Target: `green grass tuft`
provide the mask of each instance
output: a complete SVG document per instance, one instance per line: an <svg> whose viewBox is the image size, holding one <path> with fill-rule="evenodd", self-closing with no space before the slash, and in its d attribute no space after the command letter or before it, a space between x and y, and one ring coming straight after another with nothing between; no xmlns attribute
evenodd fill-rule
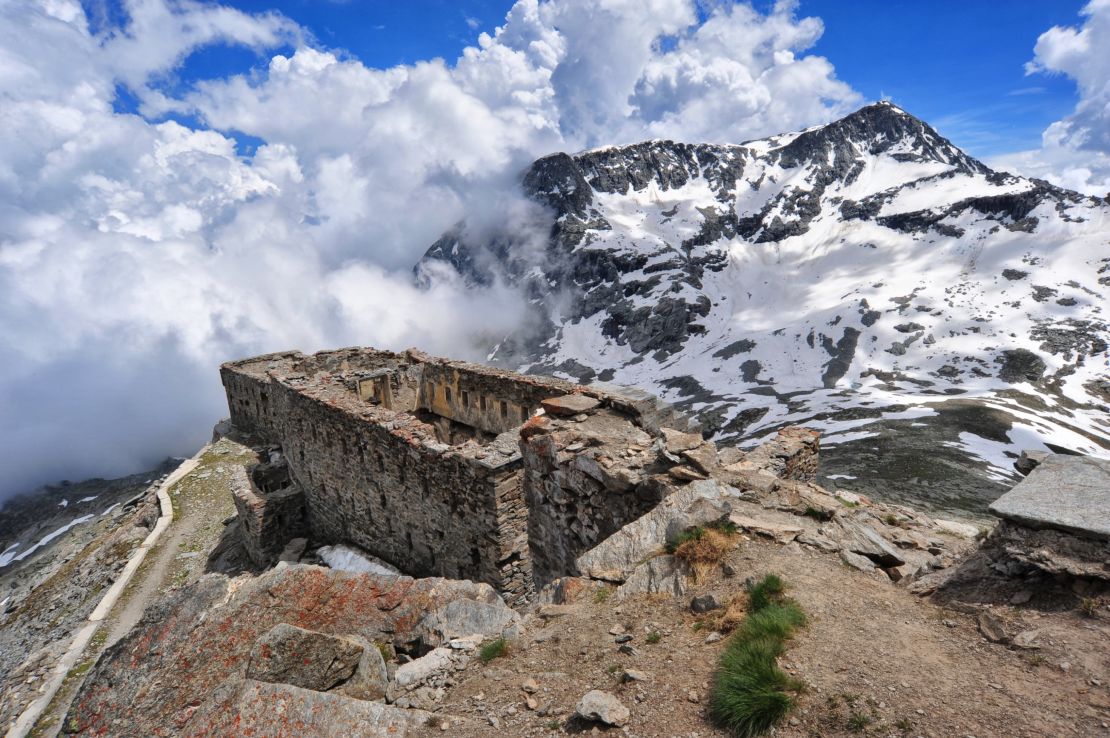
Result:
<svg viewBox="0 0 1110 738"><path fill-rule="evenodd" d="M781 670L776 663L792 633L806 623L806 616L797 605L783 597L785 586L779 576L769 575L749 587L750 610L748 615L731 637L720 659L710 699L710 715L717 726L740 738L761 735L786 716L795 705L794 693L801 691L804 685Z"/></svg>
<svg viewBox="0 0 1110 738"><path fill-rule="evenodd" d="M705 527L697 526L686 529L680 532L671 540L667 542L666 551L672 555L682 544L699 540L705 535Z"/></svg>
<svg viewBox="0 0 1110 738"><path fill-rule="evenodd" d="M782 597L785 590L785 586L781 578L773 574L768 574L757 582L748 586L749 602L749 612L758 612Z"/></svg>
<svg viewBox="0 0 1110 738"><path fill-rule="evenodd" d="M508 642L504 637L500 637L489 642L482 646L479 652L479 657L483 664L486 664L497 658L507 655L508 649Z"/></svg>
<svg viewBox="0 0 1110 738"><path fill-rule="evenodd" d="M662 639L662 635L657 631L652 631L647 634L645 641L649 644L655 644L659 643Z"/></svg>

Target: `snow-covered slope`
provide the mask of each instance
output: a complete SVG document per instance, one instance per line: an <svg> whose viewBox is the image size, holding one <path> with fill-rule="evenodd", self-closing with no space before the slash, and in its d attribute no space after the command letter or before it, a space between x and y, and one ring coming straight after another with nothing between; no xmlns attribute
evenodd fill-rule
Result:
<svg viewBox="0 0 1110 738"><path fill-rule="evenodd" d="M652 387L668 399L696 412L718 439L752 442L786 422L822 427L826 481L897 499L974 511L1005 488L1013 477L1012 461L1022 449L1053 447L1103 455L1110 446L1107 297L1110 292L1110 205L1040 182L993 171L958 149L921 121L888 103L877 103L829 125L739 145L691 145L662 141L540 158L523 177L526 194L552 209L555 222L545 252L521 249L512 233L479 244L467 239L465 225L433 245L421 265L446 260L478 288L496 276L527 288L542 319L535 335L513 337L499 345L491 359L537 372Z"/></svg>

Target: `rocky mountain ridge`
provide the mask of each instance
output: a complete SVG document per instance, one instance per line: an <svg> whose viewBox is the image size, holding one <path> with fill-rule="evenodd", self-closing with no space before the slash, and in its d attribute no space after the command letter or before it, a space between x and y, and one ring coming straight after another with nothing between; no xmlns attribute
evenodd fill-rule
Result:
<svg viewBox="0 0 1110 738"><path fill-rule="evenodd" d="M519 232L474 238L464 224L434 243L416 269L423 279L435 279L431 264L448 264L477 290L497 279L521 287L536 307L538 329L530 335L508 337L491 352L490 360L534 372L648 387L697 416L719 440L757 439L788 423L804 423L826 432L826 482L935 508L979 511L1015 477L1010 465L1024 447L1104 454L1109 446L1107 352L1110 329L1102 312L1110 283L1109 206L1100 200L988 168L912 115L889 103L877 103L825 126L738 145L652 142L542 157L521 178L524 194L548 210L553 222L540 250Z"/></svg>

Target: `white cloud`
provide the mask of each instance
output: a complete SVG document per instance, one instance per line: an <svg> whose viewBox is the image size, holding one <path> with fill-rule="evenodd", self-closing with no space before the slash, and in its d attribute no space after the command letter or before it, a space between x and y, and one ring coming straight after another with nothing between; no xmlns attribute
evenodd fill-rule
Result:
<svg viewBox="0 0 1110 738"><path fill-rule="evenodd" d="M1082 9L1083 23L1080 27L1053 27L1039 37L1034 50L1034 58L1025 66L1028 74L1063 74L1076 82L1079 99L1075 110L1067 117L1050 125L1043 134L1042 148L997 158L991 164L1032 176L1042 177L1056 184L1090 194L1105 195L1110 192L1110 0L1092 0Z"/></svg>
<svg viewBox="0 0 1110 738"><path fill-rule="evenodd" d="M819 20L795 18L793 3L781 2L766 16L745 5L718 4L700 23L692 0L518 0L501 26L451 64L437 59L389 69L371 69L346 54L314 46L311 33L275 13L250 14L193 0L127 0L128 25L94 33L77 0L12 0L0 4L0 438L0 497L47 480L126 473L199 444L224 410L215 366L222 360L269 350L363 344L400 348L410 345L476 358L476 345L513 330L524 310L519 297L499 287L475 298L445 280L431 293L413 288L408 270L426 247L466 214L476 229L519 224L520 248L531 248L543 218L515 192L518 174L532 159L549 151L662 136L694 140L736 140L829 120L860 100L823 58L804 55L823 31ZM273 55L248 73L187 85L174 76L195 50L218 42ZM120 84L139 100L142 116L114 112L113 101ZM263 140L251 158L238 155L232 131Z"/></svg>

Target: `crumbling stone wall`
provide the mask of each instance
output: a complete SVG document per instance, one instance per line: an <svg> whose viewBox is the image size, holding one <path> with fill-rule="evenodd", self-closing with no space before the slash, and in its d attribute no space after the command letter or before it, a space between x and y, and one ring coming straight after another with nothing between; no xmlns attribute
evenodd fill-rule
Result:
<svg viewBox="0 0 1110 738"><path fill-rule="evenodd" d="M307 356L291 351L224 365L222 372L234 426L282 448L291 476L303 491L306 525L315 543L351 543L415 576L435 575L484 581L498 588L512 605L527 603L538 585L575 571L575 559L622 527L650 510L679 486L711 475L718 466L717 449L695 432L690 422L651 394L625 388L577 386L555 378L527 376L483 366L435 358L411 350L402 354L364 349L344 349ZM286 542L260 539L286 533L262 525L260 500L243 495L242 515L259 519L246 529L261 557ZM811 474L806 452L784 451L783 464L799 475Z"/></svg>
<svg viewBox="0 0 1110 738"><path fill-rule="evenodd" d="M610 408L598 408L582 415L533 424L523 430L521 446L524 460L526 501L530 512L528 528L534 577L538 588L560 576L579 573L574 562L578 556L656 506L674 488L664 474L670 464L661 454L656 437L639 427L632 417Z"/></svg>
<svg viewBox="0 0 1110 738"><path fill-rule="evenodd" d="M307 528L303 490L290 477L284 464L275 474L266 475L271 469L257 466L250 471L236 464L232 471L231 487L245 548L250 559L256 566L265 567L275 562L287 541L305 535Z"/></svg>
<svg viewBox="0 0 1110 738"><path fill-rule="evenodd" d="M403 354L347 349L306 357L297 353L276 354L226 365L222 371L234 425L262 440L282 446L292 476L304 490L307 525L314 542L349 542L415 575L471 579L491 583L512 603L524 604L534 592L527 537L527 512L521 484L521 461L516 430L521 416L538 406L537 396L566 390L567 384L548 379L522 382L523 387L509 393L511 373L429 358L415 352ZM496 436L497 422L484 421L484 436L454 447L446 442L433 420L413 410L478 422L467 410L480 407L479 397L485 396L496 420L502 413L493 399L500 391L518 412L508 431ZM382 402L382 391L366 392L365 381L379 382L388 380L393 404Z"/></svg>

